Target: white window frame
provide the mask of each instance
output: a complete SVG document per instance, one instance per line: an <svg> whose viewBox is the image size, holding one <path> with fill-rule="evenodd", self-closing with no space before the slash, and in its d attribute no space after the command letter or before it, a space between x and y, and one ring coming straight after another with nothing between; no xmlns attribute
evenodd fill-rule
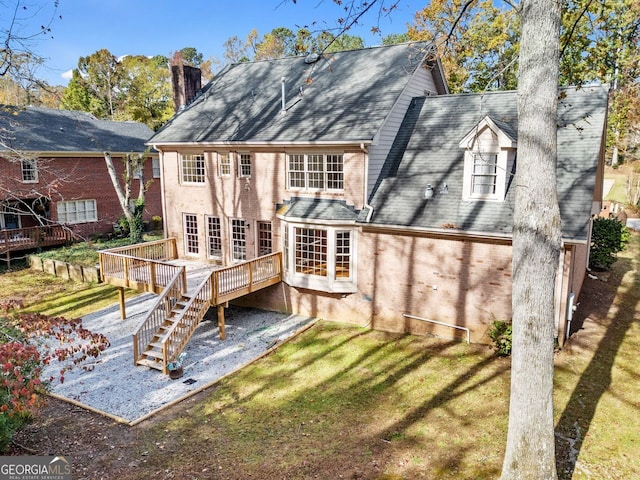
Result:
<svg viewBox="0 0 640 480"><path fill-rule="evenodd" d="M232 171L232 160L230 152L217 152L218 166L218 177L231 177Z"/></svg>
<svg viewBox="0 0 640 480"><path fill-rule="evenodd" d="M258 256L269 255L267 254L273 253L273 224L269 221L256 221L256 244L258 252Z"/></svg>
<svg viewBox="0 0 640 480"><path fill-rule="evenodd" d="M38 183L38 164L37 159L21 159L21 173L22 183ZM24 178L28 176L30 178Z"/></svg>
<svg viewBox="0 0 640 480"><path fill-rule="evenodd" d="M97 212L97 203L95 199L84 199L80 200L74 200L57 202L56 206L58 222L64 224L71 224L90 223L98 221Z"/></svg>
<svg viewBox="0 0 640 480"><path fill-rule="evenodd" d="M506 183L509 172L507 171L508 159L508 153L506 150L498 151L474 151L466 150L464 158L463 200L468 201L486 200L487 201L503 201L506 193ZM491 159L495 157L495 174L493 174L495 179L494 191L491 193L482 193L474 192L474 179L481 176L490 176L491 174L477 173L477 167L486 159L487 164L491 164Z"/></svg>
<svg viewBox="0 0 640 480"><path fill-rule="evenodd" d="M251 154L246 152L237 154L238 158L237 166L238 170L238 178L250 178L252 171L252 161Z"/></svg>
<svg viewBox="0 0 640 480"><path fill-rule="evenodd" d="M202 185L206 182L206 162L204 153L190 153L188 154L180 154L180 172L181 184Z"/></svg>
<svg viewBox="0 0 640 480"><path fill-rule="evenodd" d="M285 282L292 286L334 293L352 293L357 291L357 229L352 226L334 226L304 223L293 223L283 222L283 254L284 278ZM306 251L311 255L317 256L318 262L326 261L326 267L312 260L308 272L303 271L303 261L298 253L301 238L307 237L315 231L323 231L326 235L325 250L320 249ZM345 266L348 271L348 275L344 275ZM345 245L345 238L349 238ZM339 240L342 236L342 245Z"/></svg>
<svg viewBox="0 0 640 480"><path fill-rule="evenodd" d="M221 259L223 251L222 238L222 223L220 217L214 216L206 216L207 240L207 253L209 258L217 259Z"/></svg>
<svg viewBox="0 0 640 480"><path fill-rule="evenodd" d="M239 218L229 218L230 233L229 237L230 243L230 254L233 262L242 262L247 260L247 223L245 219Z"/></svg>
<svg viewBox="0 0 640 480"><path fill-rule="evenodd" d="M161 176L160 159L158 158L152 158L152 177L155 179L160 178Z"/></svg>
<svg viewBox="0 0 640 480"><path fill-rule="evenodd" d="M344 192L344 153L340 152L328 153L324 152L320 153L299 153L291 152L286 155L286 190L317 192ZM295 167L297 168L292 168L292 160L296 162Z"/></svg>
<svg viewBox="0 0 640 480"><path fill-rule="evenodd" d="M199 256L199 232L197 215L190 213L183 213L183 224L184 246L185 256Z"/></svg>

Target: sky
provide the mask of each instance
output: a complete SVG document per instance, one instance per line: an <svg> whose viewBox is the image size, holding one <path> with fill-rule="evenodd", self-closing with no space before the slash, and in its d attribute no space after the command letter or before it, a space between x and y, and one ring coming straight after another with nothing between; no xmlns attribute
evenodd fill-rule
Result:
<svg viewBox="0 0 640 480"><path fill-rule="evenodd" d="M206 59L217 58L223 62L224 42L234 35L244 39L254 27L262 35L277 27L287 27L294 31L306 25L312 30L335 27L336 20L346 13L331 0L260 0L59 0L58 10L53 13L53 0L16 0L1 4L19 4L19 13L24 16L20 23L24 29L45 24L54 16L49 35L40 35L29 45L33 51L45 59L45 66L38 70L38 76L52 85L66 85L72 69L77 67L78 59L106 47L116 58L125 55L164 55L168 57L174 52L185 47L195 47ZM353 29L348 33L363 37L366 46L380 45L383 35L406 32L406 25L412 22L415 13L426 5L426 0L400 0L392 15L378 19L377 10L365 17L360 26ZM379 25L381 35L371 35L371 27ZM0 16L9 17L6 8L2 6ZM385 0L387 6L397 0Z"/></svg>

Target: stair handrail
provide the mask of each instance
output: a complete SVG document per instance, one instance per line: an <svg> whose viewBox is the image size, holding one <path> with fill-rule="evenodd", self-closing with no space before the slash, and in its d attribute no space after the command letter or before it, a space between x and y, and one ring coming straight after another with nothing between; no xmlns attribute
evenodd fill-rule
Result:
<svg viewBox="0 0 640 480"><path fill-rule="evenodd" d="M186 291L185 276L185 267L181 266L176 272L168 283L164 288L138 325L133 334L134 358L134 365L140 358L142 353L177 302Z"/></svg>
<svg viewBox="0 0 640 480"><path fill-rule="evenodd" d="M194 292L179 314L177 314L171 326L164 334L161 339L163 356L163 373L168 374L167 367L168 363L175 360L187 344L193 333L211 305L211 284L213 275L209 274L195 289ZM177 335L179 340L173 343L172 339ZM180 333L175 333L180 325Z"/></svg>

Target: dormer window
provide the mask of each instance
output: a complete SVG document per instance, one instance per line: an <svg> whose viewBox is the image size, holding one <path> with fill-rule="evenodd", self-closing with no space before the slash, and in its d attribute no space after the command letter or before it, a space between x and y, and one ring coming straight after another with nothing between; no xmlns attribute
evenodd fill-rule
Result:
<svg viewBox="0 0 640 480"><path fill-rule="evenodd" d="M517 143L515 130L507 123L494 120L487 116L470 132L465 137L458 145L465 150L464 161L463 200L468 201L486 200L491 201L503 201L506 195L507 188L514 164Z"/></svg>

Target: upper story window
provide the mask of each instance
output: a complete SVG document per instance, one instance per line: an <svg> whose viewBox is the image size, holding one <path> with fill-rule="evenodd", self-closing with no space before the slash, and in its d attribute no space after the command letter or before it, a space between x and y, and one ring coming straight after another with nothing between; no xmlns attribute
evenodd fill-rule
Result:
<svg viewBox="0 0 640 480"><path fill-rule="evenodd" d="M287 157L287 188L291 190L336 191L342 191L344 188L344 166L342 154L289 154Z"/></svg>
<svg viewBox="0 0 640 480"><path fill-rule="evenodd" d="M203 154L181 154L181 165L182 183L205 183L205 160Z"/></svg>
<svg viewBox="0 0 640 480"><path fill-rule="evenodd" d="M238 176L242 178L251 177L251 155L247 153L242 153L239 155L238 166Z"/></svg>
<svg viewBox="0 0 640 480"><path fill-rule="evenodd" d="M464 159L463 200L467 201L482 200L503 201L506 195L510 178L513 173L517 143L515 129L504 121L494 121L488 115L471 130L459 144L460 148L465 148Z"/></svg>
<svg viewBox="0 0 640 480"><path fill-rule="evenodd" d="M35 183L38 181L38 177L37 160L33 159L22 159L21 162L21 167L22 181L25 183Z"/></svg>
<svg viewBox="0 0 640 480"><path fill-rule="evenodd" d="M471 178L471 196L476 196L493 195L496 193L497 179L497 162L498 154L494 153L472 153L473 163Z"/></svg>
<svg viewBox="0 0 640 480"><path fill-rule="evenodd" d="M90 199L88 200L79 200L58 202L57 205L58 223L72 224L91 222L97 222L97 214L96 199Z"/></svg>
<svg viewBox="0 0 640 480"><path fill-rule="evenodd" d="M231 160L229 152L222 152L218 154L218 175L221 177L226 177L231 176Z"/></svg>

